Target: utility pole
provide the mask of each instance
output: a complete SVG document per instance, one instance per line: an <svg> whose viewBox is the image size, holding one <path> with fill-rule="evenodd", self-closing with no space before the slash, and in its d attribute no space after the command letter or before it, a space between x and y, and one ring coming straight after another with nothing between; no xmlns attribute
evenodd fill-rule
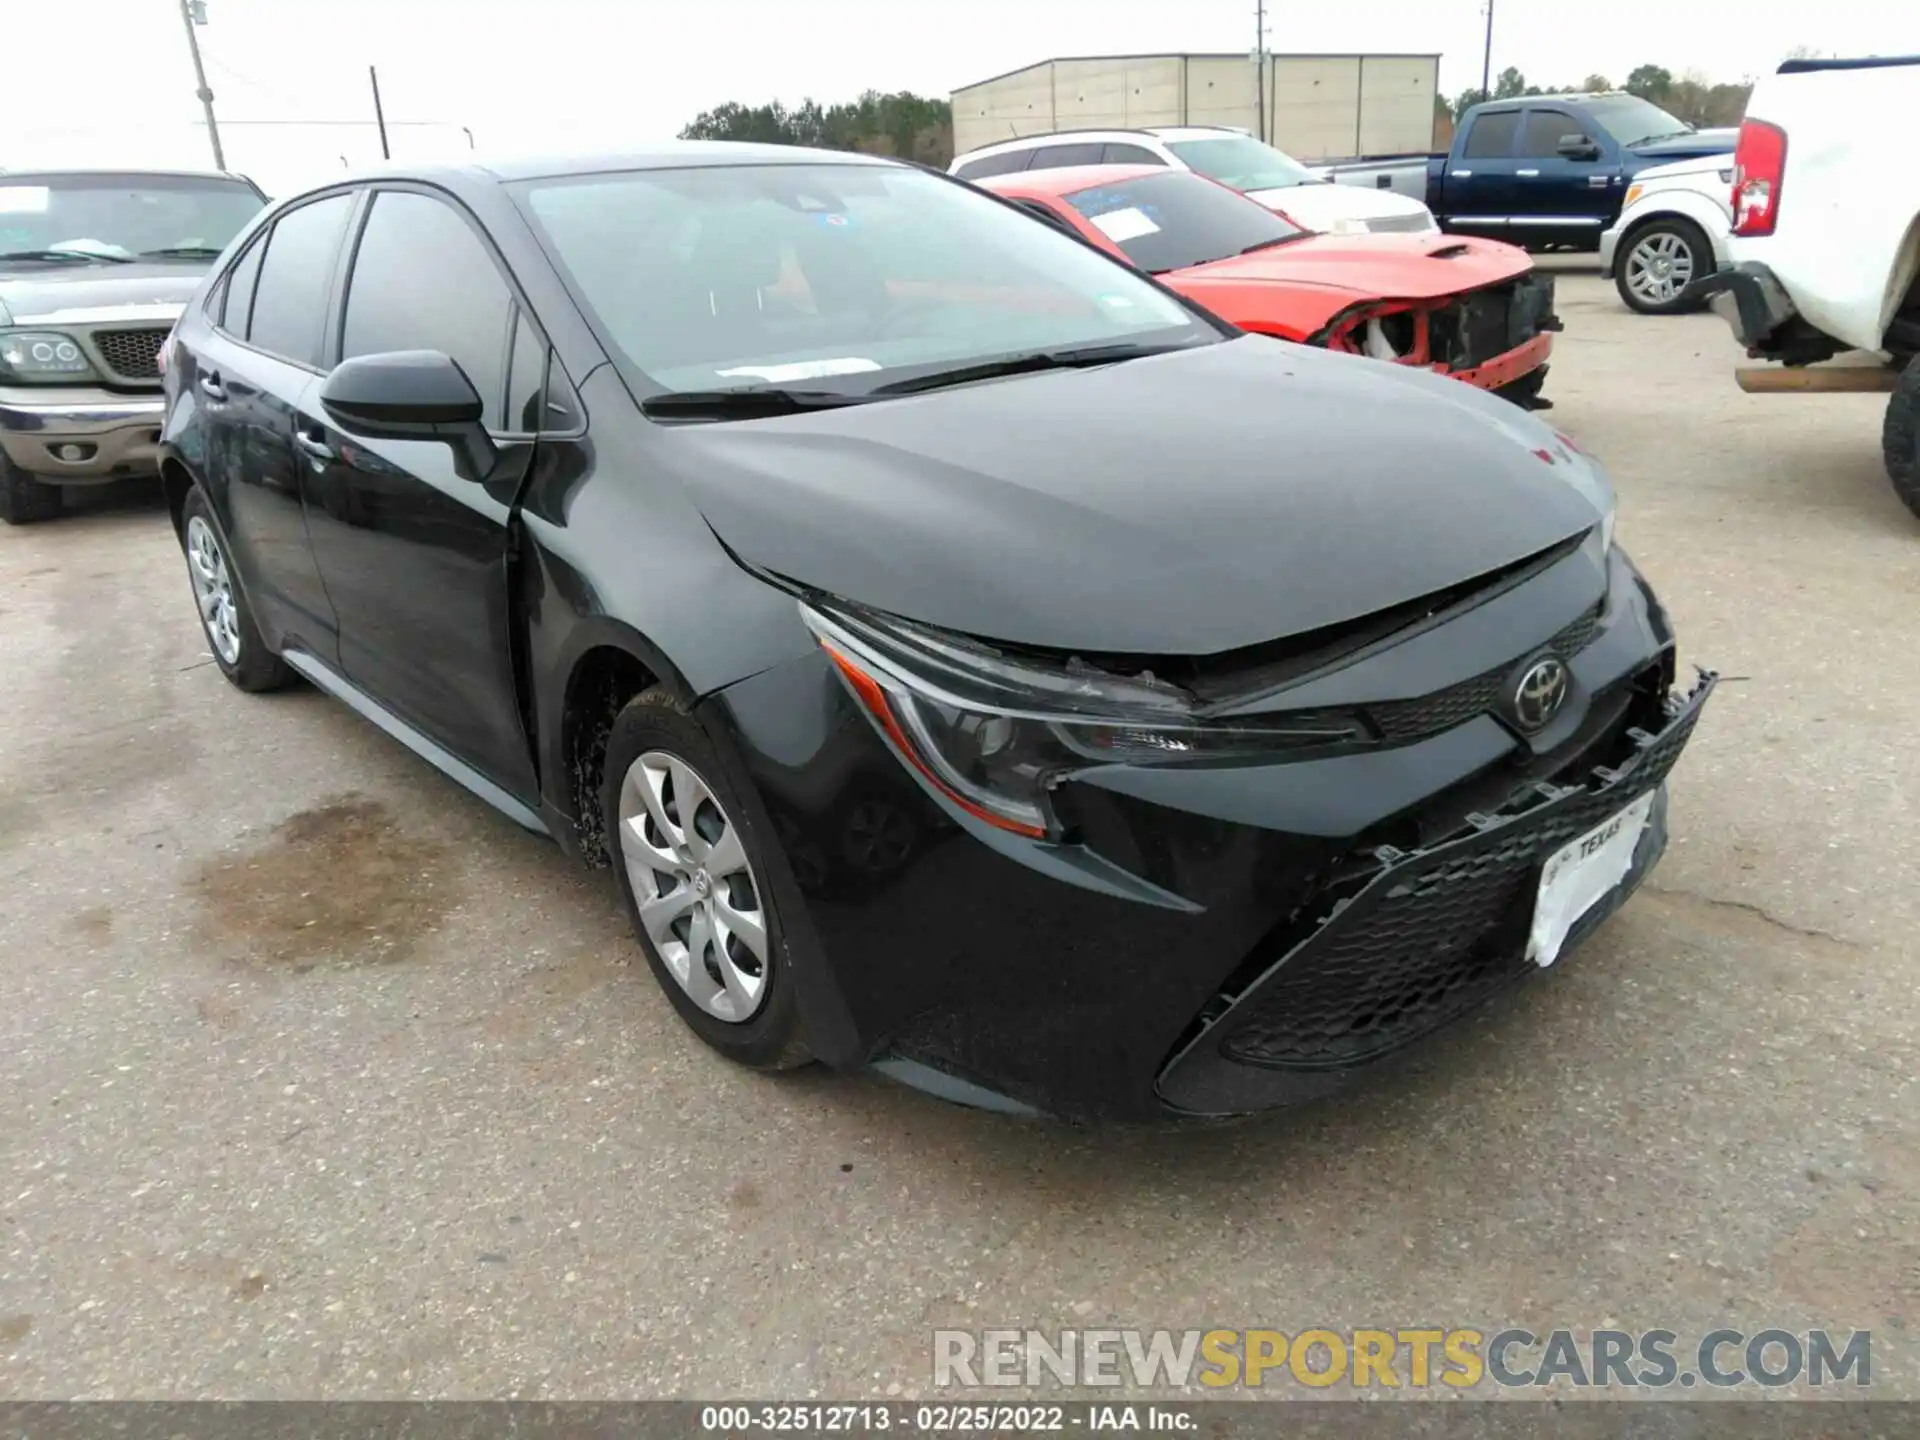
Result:
<svg viewBox="0 0 1920 1440"><path fill-rule="evenodd" d="M391 159L388 140L377 77L377 70L373 65L369 65L369 73L374 105L382 150L383 159Z"/></svg>
<svg viewBox="0 0 1920 1440"><path fill-rule="evenodd" d="M180 10L187 37L197 84L196 94L203 107L216 169L224 171L226 167L213 107L214 95L208 86L195 32L195 23L205 23L205 11L204 0L180 0Z"/></svg>
<svg viewBox="0 0 1920 1440"><path fill-rule="evenodd" d="M1264 12L1265 8L1264 0L1256 0L1256 43L1253 54L1256 76L1257 131L1259 139L1263 142L1267 140L1266 72L1266 41Z"/></svg>
<svg viewBox="0 0 1920 1440"><path fill-rule="evenodd" d="M1492 99L1490 64L1495 0L1486 0L1486 17L1485 44L1483 55L1483 80L1482 87L1483 99Z"/></svg>

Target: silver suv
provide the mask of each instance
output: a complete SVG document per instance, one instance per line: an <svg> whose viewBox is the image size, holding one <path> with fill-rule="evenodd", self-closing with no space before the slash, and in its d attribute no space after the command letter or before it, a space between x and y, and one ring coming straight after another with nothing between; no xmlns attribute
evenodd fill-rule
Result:
<svg viewBox="0 0 1920 1440"><path fill-rule="evenodd" d="M64 488L156 472L156 444L162 416L160 352L177 317L216 258L267 204L250 180L217 172L65 171L0 173L0 519L15 525L58 515Z"/></svg>

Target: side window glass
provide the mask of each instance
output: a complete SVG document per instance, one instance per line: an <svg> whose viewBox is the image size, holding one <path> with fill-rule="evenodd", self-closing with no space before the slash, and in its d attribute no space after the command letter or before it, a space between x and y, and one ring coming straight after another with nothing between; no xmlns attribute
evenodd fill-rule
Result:
<svg viewBox="0 0 1920 1440"><path fill-rule="evenodd" d="M1031 168L1036 169L1096 165L1101 163L1105 146L1099 143L1077 143L1043 147L1038 150L1033 160Z"/></svg>
<svg viewBox="0 0 1920 1440"><path fill-rule="evenodd" d="M512 294L485 245L459 212L441 200L413 192L389 191L376 195L362 233L347 290L341 348L342 359L405 350L434 350L448 355L459 365L487 405L485 424L494 429L515 428L504 414L508 327L513 308Z"/></svg>
<svg viewBox="0 0 1920 1440"><path fill-rule="evenodd" d="M549 347L523 314L517 318L508 377L504 428L509 431L531 433L553 427L544 411L544 397Z"/></svg>
<svg viewBox="0 0 1920 1440"><path fill-rule="evenodd" d="M1110 143L1105 145L1103 163L1110 164L1148 165L1163 166L1167 163L1158 155L1139 145Z"/></svg>
<svg viewBox="0 0 1920 1440"><path fill-rule="evenodd" d="M1025 170L1034 154L1029 150L1016 150L988 156L962 163L955 172L958 179L975 179Z"/></svg>
<svg viewBox="0 0 1920 1440"><path fill-rule="evenodd" d="M1484 114L1476 119L1469 134L1464 154L1465 158L1511 158L1515 152L1521 112L1512 111Z"/></svg>
<svg viewBox="0 0 1920 1440"><path fill-rule="evenodd" d="M246 338L252 345L291 361L316 368L321 362L326 315L339 248L355 198L343 193L310 203L280 216L267 239L255 289Z"/></svg>
<svg viewBox="0 0 1920 1440"><path fill-rule="evenodd" d="M1518 152L1523 158L1558 158L1558 143L1564 136L1582 134L1582 126L1570 115L1562 111L1536 109L1529 113L1523 140Z"/></svg>
<svg viewBox="0 0 1920 1440"><path fill-rule="evenodd" d="M225 282L219 315L219 326L237 338L246 340L253 303L254 291L264 253L266 232L255 239L230 272Z"/></svg>

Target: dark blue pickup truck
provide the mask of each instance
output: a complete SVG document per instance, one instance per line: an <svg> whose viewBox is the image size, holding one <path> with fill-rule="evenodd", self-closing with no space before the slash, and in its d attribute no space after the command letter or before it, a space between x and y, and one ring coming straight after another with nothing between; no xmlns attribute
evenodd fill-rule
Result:
<svg viewBox="0 0 1920 1440"><path fill-rule="evenodd" d="M1597 249L1602 232L1618 218L1630 178L1648 166L1734 150L1737 129L1697 130L1648 101L1627 93L1553 95L1490 101L1470 108L1456 130L1452 150L1444 154L1368 157L1316 167L1319 174L1339 183L1394 190L1424 200L1444 230L1505 240L1531 248Z"/></svg>

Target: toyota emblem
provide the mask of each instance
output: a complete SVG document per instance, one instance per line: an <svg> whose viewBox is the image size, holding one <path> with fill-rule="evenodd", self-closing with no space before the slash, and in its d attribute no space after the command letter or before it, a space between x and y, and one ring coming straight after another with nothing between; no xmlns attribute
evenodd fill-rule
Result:
<svg viewBox="0 0 1920 1440"><path fill-rule="evenodd" d="M1549 723L1564 705L1569 690L1570 678L1566 667L1560 659L1550 655L1534 660L1522 673L1514 689L1512 700L1515 717L1521 726L1528 731L1536 731Z"/></svg>

